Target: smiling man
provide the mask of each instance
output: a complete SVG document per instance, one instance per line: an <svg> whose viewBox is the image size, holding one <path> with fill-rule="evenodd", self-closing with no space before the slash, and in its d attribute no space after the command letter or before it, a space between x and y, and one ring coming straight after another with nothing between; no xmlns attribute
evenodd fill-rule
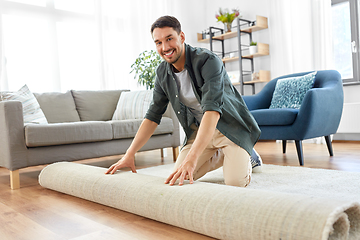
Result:
<svg viewBox="0 0 360 240"><path fill-rule="evenodd" d="M135 172L134 157L136 152L147 142L160 122L161 118L170 102L186 134L185 143L176 161L173 173L164 182L173 185L179 178L179 185L183 185L185 179L191 183L208 172L223 166L225 184L235 186L246 187L251 181L252 168L260 170L261 166L261 157L252 149L260 135L260 129L244 103L243 99L231 83L221 60L218 56L206 49L192 47L185 43L185 35L178 20L170 16L163 16L156 20L151 27L151 34L156 45L157 51L164 60L157 69L157 75L153 95L153 100L143 121L131 145L122 159L110 167L106 173L113 173L120 168L129 167Z"/></svg>

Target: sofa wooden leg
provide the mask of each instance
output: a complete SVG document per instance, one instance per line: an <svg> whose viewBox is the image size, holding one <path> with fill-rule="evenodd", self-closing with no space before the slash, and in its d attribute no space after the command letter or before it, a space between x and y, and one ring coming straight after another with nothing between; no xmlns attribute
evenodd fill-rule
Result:
<svg viewBox="0 0 360 240"><path fill-rule="evenodd" d="M172 148L173 152L173 161L176 162L176 160L179 154L179 147L174 147Z"/></svg>
<svg viewBox="0 0 360 240"><path fill-rule="evenodd" d="M20 183L19 170L13 170L15 171L10 171L10 183L11 189L16 190L14 189L19 189L20 187Z"/></svg>
<svg viewBox="0 0 360 240"><path fill-rule="evenodd" d="M164 162L164 153L162 147L160 150L161 158L161 162Z"/></svg>

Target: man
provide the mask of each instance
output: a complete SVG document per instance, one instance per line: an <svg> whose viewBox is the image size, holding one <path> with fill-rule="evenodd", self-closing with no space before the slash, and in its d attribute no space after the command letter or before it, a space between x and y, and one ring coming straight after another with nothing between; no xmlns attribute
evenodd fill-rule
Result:
<svg viewBox="0 0 360 240"><path fill-rule="evenodd" d="M248 159L252 159L254 165L261 167L261 159L252 148L260 136L260 129L247 108L242 98L231 83L221 60L213 53L205 49L191 47L185 43L185 35L181 30L181 26L176 18L169 16L163 16L156 20L151 27L151 34L156 45L157 51L164 60L158 67L153 94L153 100L141 125L131 145L122 159L110 167L106 173L115 173L119 168L129 167L135 173L134 157L136 152L147 142L160 122L162 115L170 102L186 134L185 145L182 149L176 162L174 171L164 182L173 185L179 178L179 185L183 185L185 179L191 183L208 172L223 166L225 184L235 186L246 187L251 181L252 164Z"/></svg>

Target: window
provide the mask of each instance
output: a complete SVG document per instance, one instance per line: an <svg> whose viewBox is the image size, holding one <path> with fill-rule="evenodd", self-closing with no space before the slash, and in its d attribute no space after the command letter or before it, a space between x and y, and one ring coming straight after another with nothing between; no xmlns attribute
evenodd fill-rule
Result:
<svg viewBox="0 0 360 240"><path fill-rule="evenodd" d="M332 13L333 35L333 48L334 52L333 57L334 68L339 71L342 76L344 83L349 83L360 82L360 70L359 63L360 65L359 42L359 0L332 0Z"/></svg>
<svg viewBox="0 0 360 240"><path fill-rule="evenodd" d="M0 0L0 28L4 59L8 89L12 91L19 89L22 85L27 84L31 90L35 92L58 91L66 91L72 89L78 89L93 90L102 88L100 78L99 50L94 0Z"/></svg>
<svg viewBox="0 0 360 240"><path fill-rule="evenodd" d="M130 74L132 64L141 52L155 47L149 31L152 22L158 17L172 12L172 4L167 0L157 0L155 5L153 1L135 0L129 1L111 0L0 0L0 90L16 91L26 83L33 92L67 91L71 89L80 90L127 89L135 90L143 88Z"/></svg>

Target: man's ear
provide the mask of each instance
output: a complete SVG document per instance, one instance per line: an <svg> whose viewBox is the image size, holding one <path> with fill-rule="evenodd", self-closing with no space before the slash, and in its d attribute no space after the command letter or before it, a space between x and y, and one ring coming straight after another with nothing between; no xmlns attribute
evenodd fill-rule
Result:
<svg viewBox="0 0 360 240"><path fill-rule="evenodd" d="M181 43L184 43L185 41L185 33L183 32L180 33Z"/></svg>

